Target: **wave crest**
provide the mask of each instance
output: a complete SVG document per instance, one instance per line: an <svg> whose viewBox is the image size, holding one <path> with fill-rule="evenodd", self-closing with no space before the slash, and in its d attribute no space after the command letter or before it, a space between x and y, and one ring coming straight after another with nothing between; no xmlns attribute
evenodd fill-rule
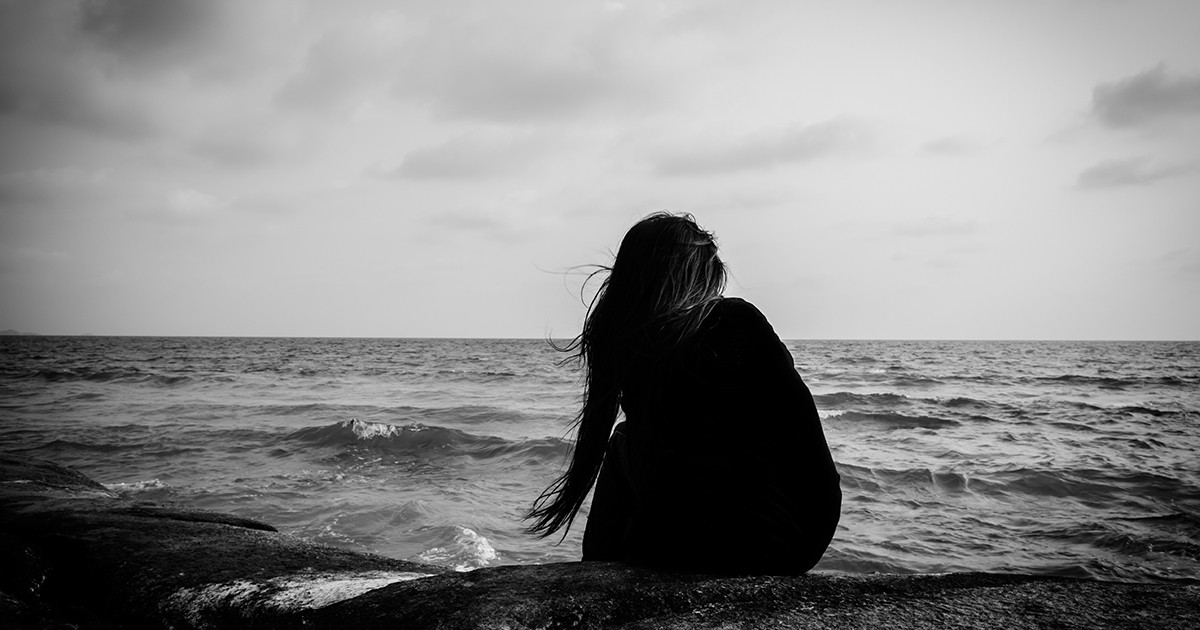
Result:
<svg viewBox="0 0 1200 630"><path fill-rule="evenodd" d="M488 565L501 557L487 538L468 528L456 525L453 529L454 538L442 545L428 549L417 556L418 561L438 565L451 567L458 571L468 571Z"/></svg>
<svg viewBox="0 0 1200 630"><path fill-rule="evenodd" d="M552 437L511 440L496 436L479 435L452 428L416 423L396 425L352 418L330 425L300 429L289 434L288 439L320 447L364 448L392 455L414 455L427 456L433 454L462 455L480 459L499 459L517 457L531 458L537 462L559 460L569 452L570 442Z"/></svg>
<svg viewBox="0 0 1200 630"><path fill-rule="evenodd" d="M952 419L927 416L913 416L895 413L866 413L854 411L848 411L836 417L839 422L855 423L860 424L867 423L890 430L903 429L929 429L933 430L949 428L960 426L960 422Z"/></svg>

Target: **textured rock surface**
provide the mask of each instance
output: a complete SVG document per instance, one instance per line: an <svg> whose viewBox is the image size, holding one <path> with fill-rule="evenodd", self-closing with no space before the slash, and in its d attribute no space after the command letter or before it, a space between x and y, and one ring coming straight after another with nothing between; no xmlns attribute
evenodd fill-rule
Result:
<svg viewBox="0 0 1200 630"><path fill-rule="evenodd" d="M276 532L268 525L247 519L186 508L124 501L81 474L49 463L0 455L0 618L0 628L88 628L344 628L936 628L959 627L1076 628L1118 627L1195 628L1200 620L1200 586L1193 584L1129 584L988 574L761 577L719 577L659 572L613 563L569 563L488 568L465 573L315 545Z"/></svg>
<svg viewBox="0 0 1200 630"><path fill-rule="evenodd" d="M353 627L480 628L919 628L1101 628L1108 627L1195 628L1200 618L1200 593L1194 585L1139 585L975 573L913 576L885 575L843 576L815 574L797 578L750 577L732 578L664 574L615 564L564 563L537 566L501 567L462 574L450 574L390 586L306 615L321 625L334 619L352 620Z"/></svg>
<svg viewBox="0 0 1200 630"><path fill-rule="evenodd" d="M253 520L208 511L123 500L85 476L52 463L0 456L0 560L5 560L0 601L0 627L72 627L239 627L275 620L288 613L321 607L396 582L441 573L444 569L318 545L276 532L271 526Z"/></svg>

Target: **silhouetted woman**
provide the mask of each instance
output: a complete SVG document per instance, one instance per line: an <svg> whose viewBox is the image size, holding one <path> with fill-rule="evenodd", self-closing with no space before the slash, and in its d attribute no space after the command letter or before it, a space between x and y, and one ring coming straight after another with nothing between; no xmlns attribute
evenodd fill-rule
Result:
<svg viewBox="0 0 1200 630"><path fill-rule="evenodd" d="M529 531L546 537L570 525L593 484L597 485L583 539L583 560L621 560L675 569L729 573L798 574L812 569L827 548L838 522L841 498L838 476L810 392L794 368L792 357L763 315L747 301L722 297L727 275L712 235L699 228L690 215L656 213L635 224L625 235L614 262L591 305L580 335L563 350L574 352L585 373L583 404L576 421L578 435L568 470L540 495L526 518L535 519ZM626 419L612 429L620 410Z"/></svg>

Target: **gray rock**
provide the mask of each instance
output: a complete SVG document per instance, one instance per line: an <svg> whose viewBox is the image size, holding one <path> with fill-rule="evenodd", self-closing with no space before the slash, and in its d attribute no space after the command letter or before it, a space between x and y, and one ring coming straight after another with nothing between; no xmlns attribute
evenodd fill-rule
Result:
<svg viewBox="0 0 1200 630"><path fill-rule="evenodd" d="M1093 628L1118 627L1193 628L1200 619L1200 587L1196 584L1134 584L981 573L930 575L838 575L815 573L800 577L727 577L665 572L616 563L564 563L486 568L464 573L314 544L283 534L255 520L179 506L143 503L122 499L78 472L46 462L0 454L0 627L27 628L385 628L907 628L1026 627Z"/></svg>
<svg viewBox="0 0 1200 630"><path fill-rule="evenodd" d="M1200 617L1200 593L1195 585L1124 584L1027 576L974 573L931 575L835 575L815 573L800 577L720 577L665 573L610 563L565 563L536 566L511 566L438 576L409 583L398 583L305 615L321 628L339 618L354 628L624 628L628 629L741 628L1093 628L1118 627L1193 628Z"/></svg>
<svg viewBox="0 0 1200 630"><path fill-rule="evenodd" d="M41 628L49 619L89 627L240 627L279 619L289 613L321 607L394 582L443 573L447 569L313 544L278 532L272 526L249 519L204 510L124 500L76 471L45 462L0 455L0 559L16 559L6 565L0 609L14 623Z"/></svg>

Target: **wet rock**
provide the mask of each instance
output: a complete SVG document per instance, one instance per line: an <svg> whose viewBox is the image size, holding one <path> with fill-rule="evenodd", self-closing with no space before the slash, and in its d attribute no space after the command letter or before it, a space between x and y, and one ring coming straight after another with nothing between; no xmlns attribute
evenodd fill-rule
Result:
<svg viewBox="0 0 1200 630"><path fill-rule="evenodd" d="M48 620L81 627L243 627L298 611L322 607L398 581L442 573L446 569L314 544L280 533L268 524L227 514L123 499L76 471L45 462L0 455L0 559L14 558L20 561L6 564L0 613L10 626L41 627L51 625ZM21 567L10 574L8 566Z"/></svg>
<svg viewBox="0 0 1200 630"><path fill-rule="evenodd" d="M318 627L330 627L336 619L356 628L622 628L626 629L807 628L1115 628L1120 627L1193 628L1200 617L1200 586L1125 584L1041 577L976 573L929 575L846 575L812 574L800 577L721 577L665 573L614 563L563 563L542 565L498 567L398 583L302 616Z"/></svg>
<svg viewBox="0 0 1200 630"><path fill-rule="evenodd" d="M931 575L810 575L799 577L721 577L658 571L615 563L564 563L486 568L464 573L304 542L254 520L178 506L134 502L122 499L83 475L51 463L0 455L0 627L25 628L537 628L965 628L969 627L1060 628L1153 627L1157 630L1194 627L1200 616L1200 587L1196 584L1131 584L981 573Z"/></svg>

